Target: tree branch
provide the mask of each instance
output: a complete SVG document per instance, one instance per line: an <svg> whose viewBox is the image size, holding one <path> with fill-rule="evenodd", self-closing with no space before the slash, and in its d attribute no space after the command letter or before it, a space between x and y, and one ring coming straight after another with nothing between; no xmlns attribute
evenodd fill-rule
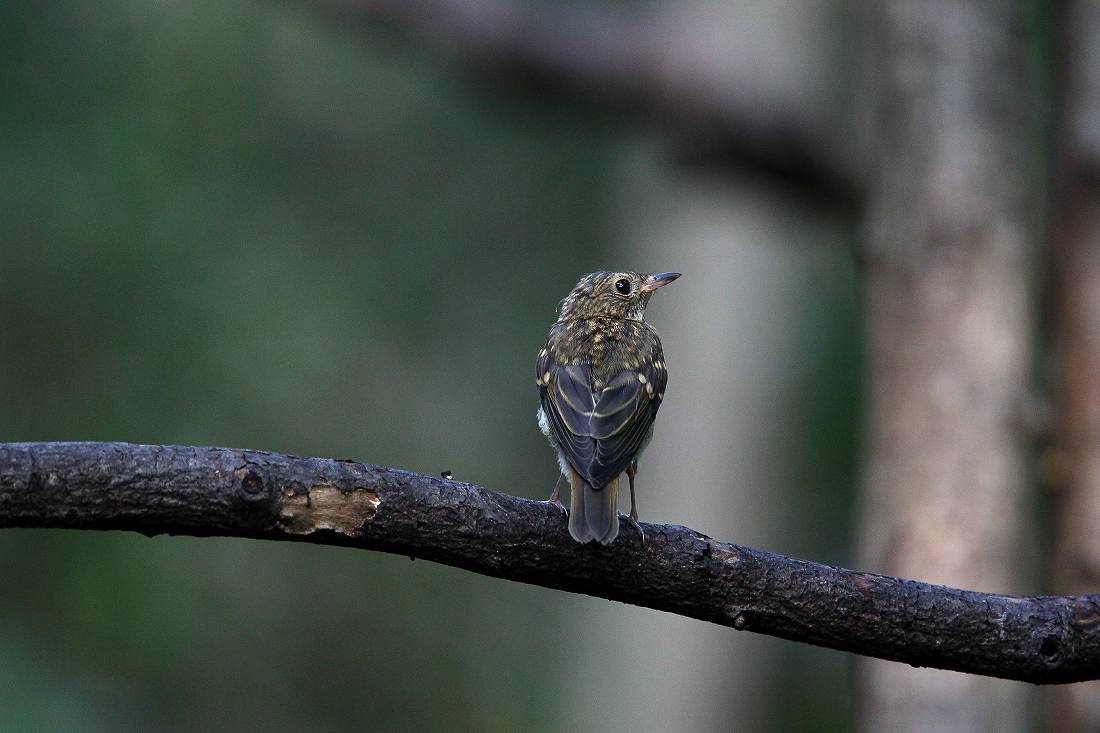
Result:
<svg viewBox="0 0 1100 733"><path fill-rule="evenodd" d="M632 108L654 116L679 133L691 160L734 161L851 209L859 205L864 182L850 140L840 141L844 128L832 120L833 130L822 111L766 85L751 85L716 72L699 51L697 34L663 4L626 11L595 3L569 4L507 0L309 0L316 5L356 18L382 19L449 55L492 70L513 74L599 105Z"/></svg>
<svg viewBox="0 0 1100 733"><path fill-rule="evenodd" d="M492 576L639 605L746 630L907 663L1040 683L1061 683L1100 678L1100 596L1023 598L977 593L831 567L714 541L685 527L646 524L644 546L627 526L612 546L578 545L567 535L565 515L555 507L463 483L347 461L301 458L257 451L199 447L145 446L117 443L0 443L0 527L40 527L137 531L147 535L178 534L300 541L362 548L422 558Z"/></svg>

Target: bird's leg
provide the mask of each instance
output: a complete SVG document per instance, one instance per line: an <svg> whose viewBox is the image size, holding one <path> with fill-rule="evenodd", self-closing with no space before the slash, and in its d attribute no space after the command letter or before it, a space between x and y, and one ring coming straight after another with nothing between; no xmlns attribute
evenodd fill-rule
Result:
<svg viewBox="0 0 1100 733"><path fill-rule="evenodd" d="M560 488L564 479L564 474L559 474L558 480L552 493L547 503L554 505L563 511L568 511L564 506L560 498Z"/></svg>
<svg viewBox="0 0 1100 733"><path fill-rule="evenodd" d="M630 490L631 508L628 517L629 522L638 532L644 544L644 533L639 523L636 509L635 490L635 481L636 467L632 464L627 467L626 472L628 477Z"/></svg>

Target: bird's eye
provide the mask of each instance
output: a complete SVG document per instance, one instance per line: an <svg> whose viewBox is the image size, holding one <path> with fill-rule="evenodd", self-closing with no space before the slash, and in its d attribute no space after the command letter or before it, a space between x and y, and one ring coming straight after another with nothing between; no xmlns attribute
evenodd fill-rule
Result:
<svg viewBox="0 0 1100 733"><path fill-rule="evenodd" d="M618 280L615 284L615 288L618 293L625 295L629 294L631 290L631 284L629 280L624 278Z"/></svg>

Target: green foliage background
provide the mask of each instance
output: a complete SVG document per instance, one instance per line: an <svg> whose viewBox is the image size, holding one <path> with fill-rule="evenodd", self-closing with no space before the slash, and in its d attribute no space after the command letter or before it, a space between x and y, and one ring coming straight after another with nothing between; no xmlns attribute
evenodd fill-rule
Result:
<svg viewBox="0 0 1100 733"><path fill-rule="evenodd" d="M631 122L486 81L381 28L357 27L289 2L250 0L8 0L0 5L0 440L95 440L235 446L360 460L455 477L530 498L543 498L555 480L554 463L533 422L532 361L561 297L581 273L614 265L606 248L609 165ZM401 558L337 549L219 539L149 538L123 533L0 531L0 731L531 731L564 729L568 716L557 703L568 668L563 656L576 599ZM805 417L797 442L810 512L829 520L788 549L842 563L851 485L858 352L852 300L833 302L825 352L792 392L789 408ZM848 718L843 662L789 644L774 717L776 730L839 730Z"/></svg>

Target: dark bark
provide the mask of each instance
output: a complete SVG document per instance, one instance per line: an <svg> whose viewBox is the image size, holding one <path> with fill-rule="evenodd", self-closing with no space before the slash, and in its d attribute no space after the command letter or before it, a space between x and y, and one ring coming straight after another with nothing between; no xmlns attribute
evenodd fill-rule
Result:
<svg viewBox="0 0 1100 733"><path fill-rule="evenodd" d="M1023 598L971 592L830 567L719 542L679 526L646 524L644 546L626 525L612 546L578 545L567 535L565 514L553 506L458 482L347 461L301 458L257 451L198 447L144 446L116 443L0 444L0 527L47 527L302 541L370 549L431 560L491 576L621 601L747 630L886 659L1038 683L1058 683L1100 678L1100 596Z"/></svg>
<svg viewBox="0 0 1100 733"><path fill-rule="evenodd" d="M352 17L386 21L446 54L477 65L482 72L513 77L599 105L647 113L675 131L687 160L712 165L730 162L771 175L811 195L851 210L860 206L862 170L844 125L806 104L770 89L752 89L717 75L698 59L695 36L685 31L662 3L624 11L604 4L537 2L518 0L310 0L315 4Z"/></svg>

